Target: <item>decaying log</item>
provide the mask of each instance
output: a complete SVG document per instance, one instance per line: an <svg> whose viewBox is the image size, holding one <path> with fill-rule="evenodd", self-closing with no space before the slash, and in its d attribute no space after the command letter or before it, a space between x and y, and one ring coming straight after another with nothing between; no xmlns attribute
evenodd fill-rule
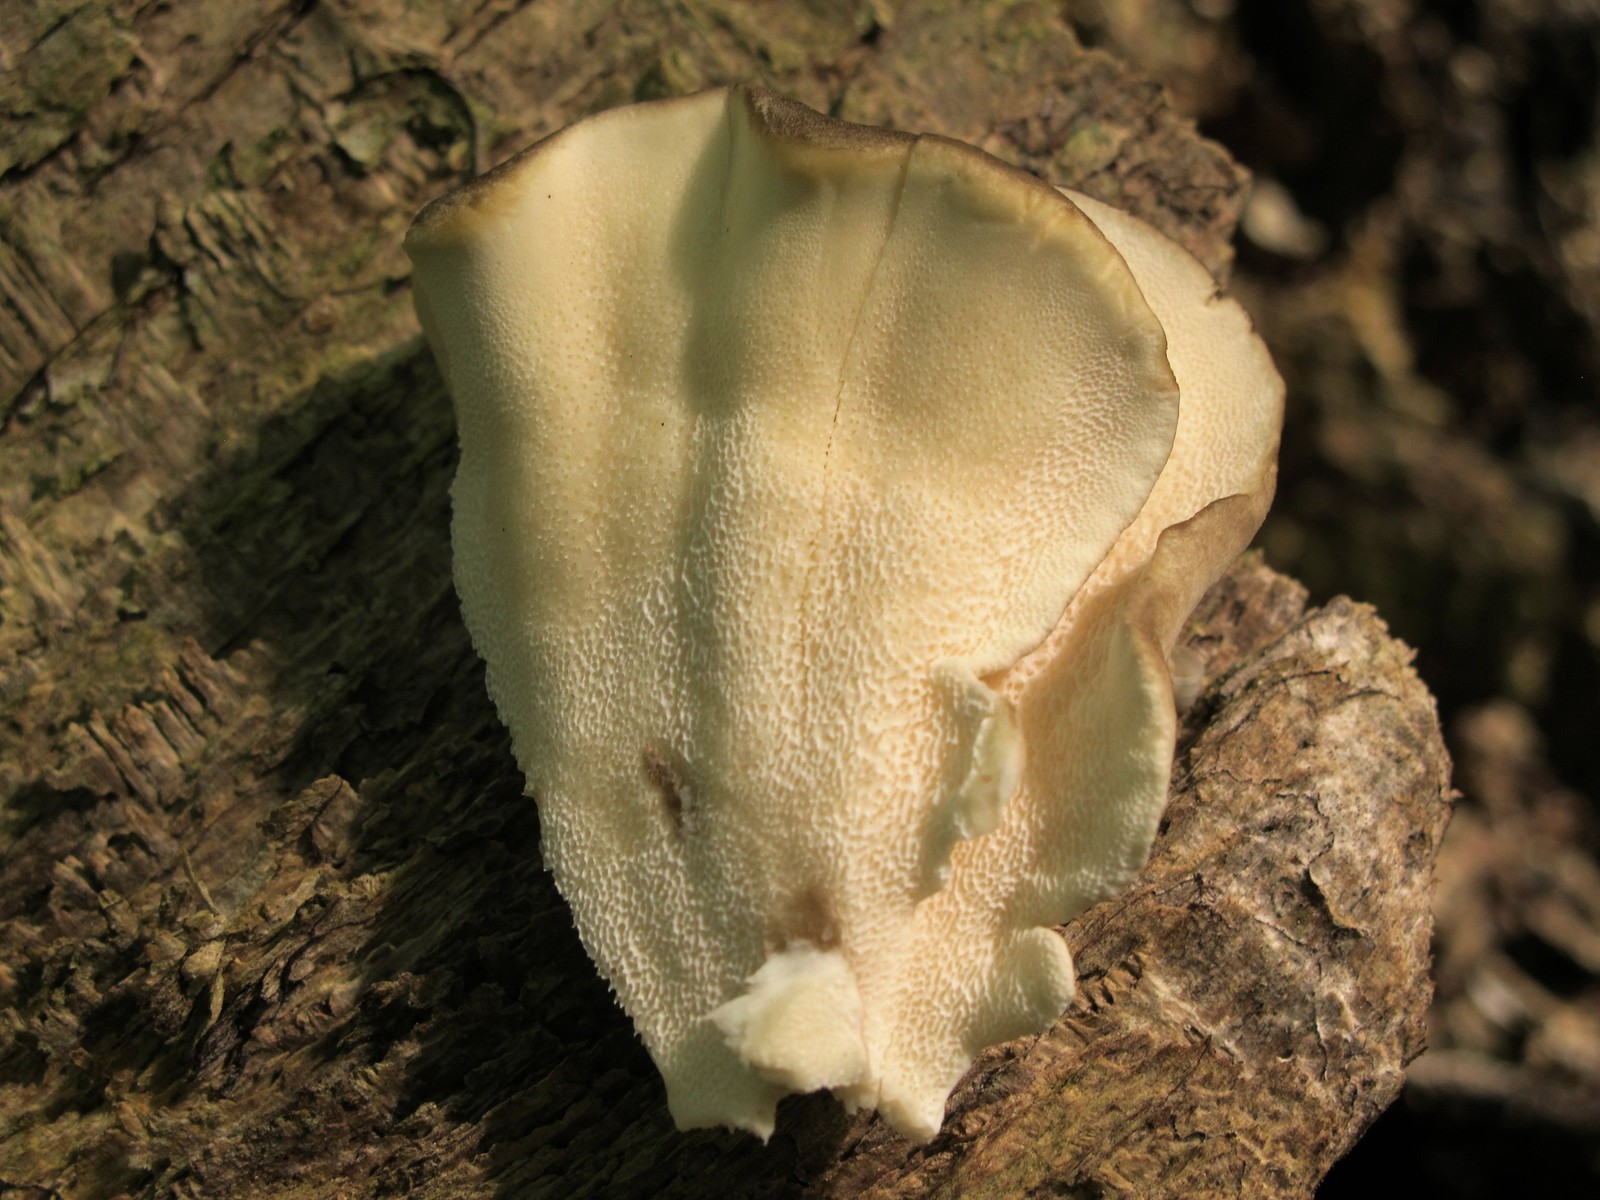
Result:
<svg viewBox="0 0 1600 1200"><path fill-rule="evenodd" d="M1069 925L1082 996L1048 1036L987 1051L955 1093L944 1133L920 1148L818 1096L786 1102L771 1144L724 1132L674 1132L654 1069L590 964L538 859L538 829L458 616L449 576L450 409L412 319L399 238L419 203L539 135L607 104L751 78L850 119L938 130L1136 210L1225 274L1243 173L1168 111L1157 90L1071 40L1049 7L1024 4L487 3L470 11L377 0L334 4L97 3L13 9L0 43L0 519L0 1196L1303 1196L1389 1101L1421 1043L1428 989L1428 879L1448 799L1448 769L1430 699L1373 613L1343 600L1309 611L1299 588L1248 557L1205 600L1186 637L1206 682L1187 716L1164 833L1136 886Z"/></svg>

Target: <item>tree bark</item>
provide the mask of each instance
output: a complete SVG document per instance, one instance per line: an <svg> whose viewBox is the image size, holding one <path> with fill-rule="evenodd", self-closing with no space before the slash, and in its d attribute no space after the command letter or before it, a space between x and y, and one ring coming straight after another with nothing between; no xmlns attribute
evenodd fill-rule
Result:
<svg viewBox="0 0 1600 1200"><path fill-rule="evenodd" d="M34 2L0 20L0 506L0 1196L1269 1196L1304 1195L1398 1091L1405 1064L1421 1050L1428 994L1429 878L1448 803L1448 769L1431 700L1372 611L1342 600L1308 610L1300 588L1248 557L1203 602L1184 638L1204 683L1185 721L1167 818L1150 864L1131 889L1068 926L1082 994L1048 1035L987 1050L954 1094L943 1133L920 1148L818 1096L785 1102L774 1139L672 1129L658 1076L585 955L538 856L538 828L458 615L449 573L450 408L412 317L400 236L420 203L544 133L610 104L751 78L846 118L946 133L1144 215L1224 276L1244 173L1169 111L1158 90L1072 40L1050 6L1000 3L487 3L477 7L362 3Z"/></svg>

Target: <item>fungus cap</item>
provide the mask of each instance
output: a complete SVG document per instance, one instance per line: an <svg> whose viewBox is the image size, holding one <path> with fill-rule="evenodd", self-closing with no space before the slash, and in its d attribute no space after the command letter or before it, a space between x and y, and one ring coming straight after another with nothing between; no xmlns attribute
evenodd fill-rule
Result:
<svg viewBox="0 0 1600 1200"><path fill-rule="evenodd" d="M419 312L456 407L462 456L453 492L455 575L465 617L540 815L544 855L590 953L645 1039L680 1127L725 1124L768 1136L783 1093L827 1088L919 1140L937 1132L948 1092L983 1046L1050 1027L1073 995L1072 959L1055 926L1127 882L1144 860L1165 798L1175 727L1167 654L1186 613L1254 533L1271 493L1282 387L1249 323L1190 256L1144 224L950 140L847 125L762 91L735 89L613 110L577 123L424 210L408 235Z"/></svg>

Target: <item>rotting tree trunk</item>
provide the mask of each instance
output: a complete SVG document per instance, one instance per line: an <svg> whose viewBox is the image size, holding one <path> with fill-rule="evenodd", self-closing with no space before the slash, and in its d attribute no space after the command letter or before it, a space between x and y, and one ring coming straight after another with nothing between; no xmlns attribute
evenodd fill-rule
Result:
<svg viewBox="0 0 1600 1200"><path fill-rule="evenodd" d="M54 5L40 0L0 16L0 429L0 1197L721 1196L1304 1195L1397 1092L1405 1063L1421 1049L1428 989L1428 880L1448 801L1447 767L1430 698L1372 612L1341 601L1307 612L1298 587L1248 558L1206 599L1186 634L1206 681L1186 720L1167 820L1150 865L1130 891L1069 925L1082 995L1048 1036L987 1050L954 1094L944 1132L920 1148L818 1096L786 1101L770 1145L727 1132L675 1133L653 1068L583 952L539 858L537 828L450 590L447 522L454 439L449 407L412 319L399 238L419 203L539 135L612 103L751 78L847 118L944 132L1137 211L1224 274L1243 174L1167 110L1157 90L1073 43L1049 7L1007 4L490 3Z"/></svg>

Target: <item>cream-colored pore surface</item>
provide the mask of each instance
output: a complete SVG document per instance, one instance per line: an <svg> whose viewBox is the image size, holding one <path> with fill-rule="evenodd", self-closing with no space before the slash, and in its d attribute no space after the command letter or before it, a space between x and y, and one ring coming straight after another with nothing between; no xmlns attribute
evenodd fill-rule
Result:
<svg viewBox="0 0 1600 1200"><path fill-rule="evenodd" d="M1040 644L1149 498L1173 447L1179 403L1161 329L1123 260L1077 207L965 146L855 131L768 97L715 92L605 113L555 136L471 194L420 219L411 239L419 307L457 408L461 445L453 534L462 608L541 815L545 857L591 952L659 1064L679 1125L730 1124L767 1136L784 1092L827 1086L919 1138L937 1131L947 1092L982 1045L1048 1026L1072 994L1070 957L1048 924L1070 916L1039 872L1117 880L1164 796L1171 706L1139 671L1106 687L1101 706L1127 711L1125 738L1095 761L1134 766L1140 811L1042 856L1039 841L1055 837L1047 798L1031 794L1026 698L1004 675Z"/></svg>

